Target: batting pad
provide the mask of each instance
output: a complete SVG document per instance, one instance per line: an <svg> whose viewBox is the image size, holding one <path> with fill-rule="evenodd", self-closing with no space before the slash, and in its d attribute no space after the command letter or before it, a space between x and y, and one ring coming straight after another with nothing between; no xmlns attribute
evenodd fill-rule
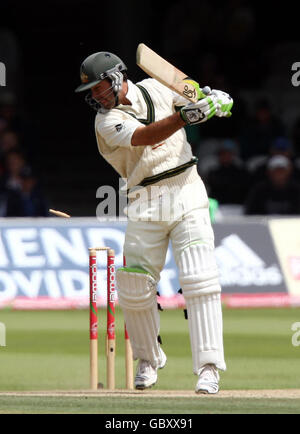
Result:
<svg viewBox="0 0 300 434"><path fill-rule="evenodd" d="M212 244L201 243L188 246L181 254L178 263L180 275L180 280L188 314L190 337L193 361L193 369L195 374L199 373L200 368L207 364L215 364L218 369L226 370L226 365L224 360L223 339L223 332L220 287L218 280L218 271L214 255L214 250Z"/></svg>
<svg viewBox="0 0 300 434"><path fill-rule="evenodd" d="M193 372L198 375L201 368L207 364L214 364L219 370L226 370L226 366L224 358L223 339L222 313L221 306L220 294L210 294L187 299L186 300L186 305L188 313L189 330L193 361Z"/></svg>
<svg viewBox="0 0 300 434"><path fill-rule="evenodd" d="M179 275L179 280L185 296L187 298L193 297L197 295L201 295L221 292L221 290L218 279L218 270L215 259L213 246L205 243L198 243L187 247L181 254L178 261Z"/></svg>
<svg viewBox="0 0 300 434"><path fill-rule="evenodd" d="M160 319L157 307L156 292L156 281L150 274L143 270L124 267L116 271L116 277L119 303L123 311L126 325L132 347L134 360L139 359L146 360L150 362L153 368L157 368L161 362L161 355L157 338L159 334Z"/></svg>

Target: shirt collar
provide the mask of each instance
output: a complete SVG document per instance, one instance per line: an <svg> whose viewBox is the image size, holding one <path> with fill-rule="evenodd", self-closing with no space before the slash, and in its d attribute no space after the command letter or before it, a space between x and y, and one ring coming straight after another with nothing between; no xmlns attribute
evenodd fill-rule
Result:
<svg viewBox="0 0 300 434"><path fill-rule="evenodd" d="M138 89L134 84L134 83L129 80L127 80L128 86L128 91L126 95L126 98L131 102L132 106L134 106L136 102L137 104L139 97L138 99L138 95L137 91Z"/></svg>

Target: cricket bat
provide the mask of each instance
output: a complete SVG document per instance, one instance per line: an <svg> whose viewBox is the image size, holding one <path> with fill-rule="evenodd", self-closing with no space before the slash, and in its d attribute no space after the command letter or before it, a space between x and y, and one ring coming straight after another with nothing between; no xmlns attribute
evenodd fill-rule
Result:
<svg viewBox="0 0 300 434"><path fill-rule="evenodd" d="M194 103L198 101L198 96L195 87L190 83L183 81L191 78L164 59L144 44L140 43L138 46L136 56L136 64L150 76L182 96ZM203 92L203 97L207 96L205 90Z"/></svg>

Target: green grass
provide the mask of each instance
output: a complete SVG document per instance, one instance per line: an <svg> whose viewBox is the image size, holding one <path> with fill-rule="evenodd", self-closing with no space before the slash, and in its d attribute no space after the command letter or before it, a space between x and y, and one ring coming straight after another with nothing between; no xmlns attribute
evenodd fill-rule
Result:
<svg viewBox="0 0 300 434"><path fill-rule="evenodd" d="M57 413L72 414L142 414L183 414L187 415L200 414L219 414L226 413L243 414L247 413L258 414L300 414L300 399L262 399L246 398L241 400L236 398L220 399L216 399L211 397L199 398L146 398L144 397L139 400L130 398L96 397L84 397L80 398L68 397L44 397L43 399L36 397L8 397L0 398L0 414L27 413L53 414Z"/></svg>
<svg viewBox="0 0 300 434"><path fill-rule="evenodd" d="M300 388L299 367L300 347L293 347L291 325L300 320L300 309L255 309L253 310L224 310L224 341L227 370L222 376L222 388L227 389L253 389Z"/></svg>
<svg viewBox="0 0 300 434"><path fill-rule="evenodd" d="M68 390L89 389L89 358L88 311L25 312L6 310L0 310L0 322L5 323L7 331L6 347L0 347L0 391L51 390ZM227 371L221 374L221 389L279 389L300 388L299 363L300 347L293 347L291 325L300 321L300 309L268 309L236 310L224 309L224 343L227 366ZM164 349L168 357L167 367L160 371L156 389L166 389L193 390L197 379L192 373L192 363L188 332L188 325L181 310L165 310L161 315L161 333ZM117 310L116 388L124 388L124 356L123 319L121 313ZM106 371L104 352L105 311L100 310L99 367L99 381L105 383ZM237 400L223 399L218 401L217 407L222 413L226 400L230 409L239 409L237 402L245 401L254 412L258 401L253 399ZM272 402L274 410L281 408L287 410L292 400L287 400L287 406L280 400L264 400ZM57 404L57 399L45 398L47 408L57 410L64 407ZM0 411L8 408L15 398L5 398L6 405L1 397ZM101 398L88 398L88 402L94 403L92 408L96 409L98 405L102 406ZM81 398L65 398L75 410ZM143 405L132 404L134 409L147 411L148 407L143 399ZM176 398L176 409L180 412L184 412L179 403L190 400ZM201 410L206 411L209 407L209 400L201 401ZM156 411L155 399L149 401L149 411ZM29 404L38 398L18 398L18 402L25 401ZM164 398L163 402L169 402L169 412L173 409L170 398ZM199 400L195 400L195 407L199 406ZM83 409L90 410L87 404ZM259 400L263 409L263 400ZM131 401L127 397L126 404Z"/></svg>

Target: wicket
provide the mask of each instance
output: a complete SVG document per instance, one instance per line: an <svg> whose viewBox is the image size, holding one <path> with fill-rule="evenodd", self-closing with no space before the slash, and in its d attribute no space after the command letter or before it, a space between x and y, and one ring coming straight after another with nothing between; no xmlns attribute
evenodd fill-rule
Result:
<svg viewBox="0 0 300 434"><path fill-rule="evenodd" d="M93 248L89 248L89 269L90 291L90 388L97 391L98 385L98 320L97 297L97 251L107 251L107 322L106 345L107 373L107 389L111 390L115 390L115 300L115 254L114 250L108 247L97 247ZM126 327L124 324L125 332L125 357L126 389L133 389L133 364L132 351ZM124 262L125 265L125 257Z"/></svg>

